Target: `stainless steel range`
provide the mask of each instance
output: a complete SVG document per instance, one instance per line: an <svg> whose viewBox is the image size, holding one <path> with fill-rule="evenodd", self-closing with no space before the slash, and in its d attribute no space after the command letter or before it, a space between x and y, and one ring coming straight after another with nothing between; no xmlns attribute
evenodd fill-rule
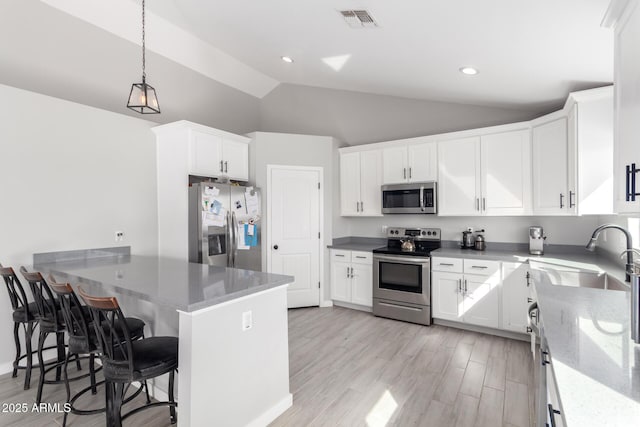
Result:
<svg viewBox="0 0 640 427"><path fill-rule="evenodd" d="M387 246L373 250L373 315L421 324L430 325L431 321L430 252L441 247L441 236L440 229L430 228L410 228L390 227L387 231Z"/></svg>

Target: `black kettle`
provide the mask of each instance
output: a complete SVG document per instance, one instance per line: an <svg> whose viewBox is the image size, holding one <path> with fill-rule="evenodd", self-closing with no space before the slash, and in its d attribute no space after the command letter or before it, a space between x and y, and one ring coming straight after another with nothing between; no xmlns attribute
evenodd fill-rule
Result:
<svg viewBox="0 0 640 427"><path fill-rule="evenodd" d="M468 230L464 231L463 230L462 247L464 249L473 249L475 246L475 238L472 231Z"/></svg>

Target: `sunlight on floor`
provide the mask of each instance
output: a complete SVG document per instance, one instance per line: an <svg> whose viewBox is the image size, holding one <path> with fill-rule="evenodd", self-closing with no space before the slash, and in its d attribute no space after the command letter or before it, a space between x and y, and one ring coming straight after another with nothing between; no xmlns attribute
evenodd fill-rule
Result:
<svg viewBox="0 0 640 427"><path fill-rule="evenodd" d="M385 390L385 391L368 414L367 413L366 422L367 426L372 427L385 427L398 406L397 403L389 391L390 390Z"/></svg>

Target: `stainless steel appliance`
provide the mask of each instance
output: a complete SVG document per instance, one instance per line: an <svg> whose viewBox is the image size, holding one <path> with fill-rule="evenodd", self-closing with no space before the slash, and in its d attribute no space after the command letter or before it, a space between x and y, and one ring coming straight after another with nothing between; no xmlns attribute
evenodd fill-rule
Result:
<svg viewBox="0 0 640 427"><path fill-rule="evenodd" d="M486 241L483 235L480 234L476 236L475 240L475 244L474 249L480 251L484 251L486 248Z"/></svg>
<svg viewBox="0 0 640 427"><path fill-rule="evenodd" d="M261 271L260 191L251 187L225 184L211 181L193 182L189 188L189 262Z"/></svg>
<svg viewBox="0 0 640 427"><path fill-rule="evenodd" d="M381 186L382 194L382 214L411 214L415 213L432 214L437 213L436 202L437 198L435 181L417 183L385 185Z"/></svg>
<svg viewBox="0 0 640 427"><path fill-rule="evenodd" d="M465 249L473 249L475 246L475 237L474 237L472 229L469 229L462 232L463 233L462 242L462 248Z"/></svg>
<svg viewBox="0 0 640 427"><path fill-rule="evenodd" d="M530 240L529 241L529 250L530 254L535 255L543 255L544 253L543 246L546 236L544 236L543 227L539 226L531 226L529 229Z"/></svg>
<svg viewBox="0 0 640 427"><path fill-rule="evenodd" d="M441 247L441 234L439 229L429 228L410 228L390 227L387 231L387 246L373 250L373 315L427 325L431 325L430 252ZM415 246L414 251L402 251L402 241L411 238Z"/></svg>

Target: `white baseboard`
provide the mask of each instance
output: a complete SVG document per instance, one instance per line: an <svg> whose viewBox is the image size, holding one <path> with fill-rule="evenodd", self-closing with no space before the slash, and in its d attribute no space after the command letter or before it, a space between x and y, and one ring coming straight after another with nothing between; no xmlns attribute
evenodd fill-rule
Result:
<svg viewBox="0 0 640 427"><path fill-rule="evenodd" d="M355 304L339 301L333 301L333 305L336 306L367 312L372 312L372 307L363 306L361 305Z"/></svg>
<svg viewBox="0 0 640 427"><path fill-rule="evenodd" d="M11 373L13 370L13 361L9 362L0 364L0 375L5 375L3 374Z"/></svg>
<svg viewBox="0 0 640 427"><path fill-rule="evenodd" d="M458 322L433 318L433 324L461 329L487 334L518 340L525 341L530 341L530 336L526 334L503 330L474 325L467 324Z"/></svg>
<svg viewBox="0 0 640 427"><path fill-rule="evenodd" d="M332 307L333 305L333 301L331 300L325 300L320 303L320 307L324 308L325 307Z"/></svg>
<svg viewBox="0 0 640 427"><path fill-rule="evenodd" d="M289 408L292 406L293 400L292 394L289 393L275 405L270 408L262 414L257 418L250 422L247 426L250 427L263 427L268 425Z"/></svg>

